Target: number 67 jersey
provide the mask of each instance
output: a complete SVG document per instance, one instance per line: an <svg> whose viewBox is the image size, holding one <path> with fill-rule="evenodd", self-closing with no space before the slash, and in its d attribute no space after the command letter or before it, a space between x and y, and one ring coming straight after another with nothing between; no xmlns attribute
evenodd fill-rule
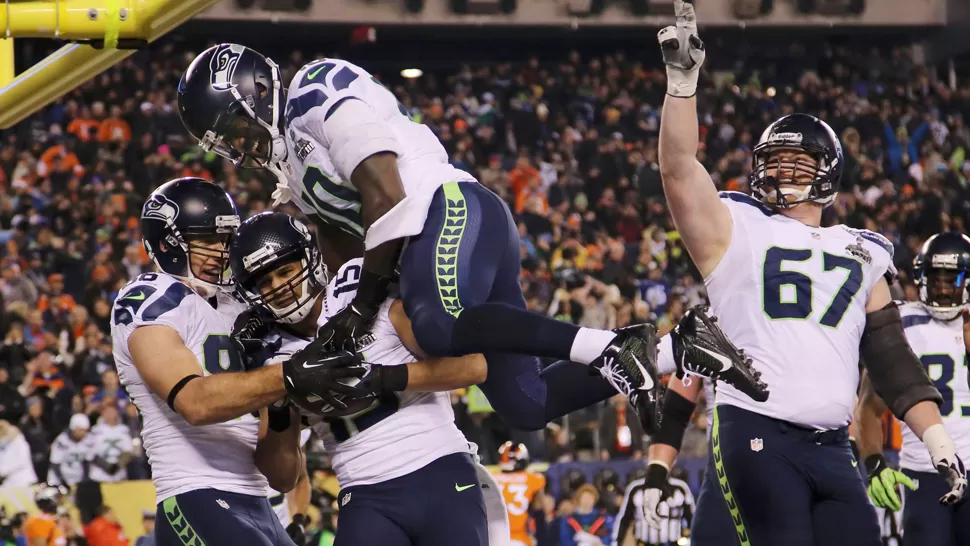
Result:
<svg viewBox="0 0 970 546"><path fill-rule="evenodd" d="M768 401L758 404L728 384L717 384L716 405L727 404L814 429L836 429L850 423L859 381L859 347L866 321L866 305L874 286L884 275L891 283L897 274L892 262L893 246L881 235L844 226L813 227L778 213L757 200L737 192L721 192L721 202L727 206L733 221L731 241L720 263L705 280L713 312L728 337L751 358L772 392Z"/></svg>
<svg viewBox="0 0 970 546"><path fill-rule="evenodd" d="M309 424L322 440L326 451L332 455L332 465L342 488L379 483L411 473L446 455L471 452L469 443L455 424L449 392L401 392L382 395L369 407L357 414L341 418L325 418L308 414ZM389 317L389 310L394 300L389 299L380 308L370 335L362 341L365 346L359 350L367 361L384 365L405 365L417 359L402 343ZM355 259L342 266L327 288L324 310L318 321L320 326L350 303L356 293L362 260ZM281 362L307 345L311 340L296 336L290 331L281 330L266 339L270 344L281 343L277 353L266 364Z"/></svg>
<svg viewBox="0 0 970 546"><path fill-rule="evenodd" d="M142 437L151 467L157 502L181 493L208 488L249 495L263 496L268 483L257 469L253 458L258 434L258 419L248 415L228 422L204 426L193 426L168 407L166 400L158 397L148 387L133 364L128 345L129 336L137 327L159 325L170 327L180 335L186 347L193 352L200 366L199 375L242 371L241 361L229 339L233 321L244 306L225 293L219 293L214 306L178 279L163 273L150 273L137 276L121 289L112 309L111 331L114 357L120 381L143 417Z"/></svg>

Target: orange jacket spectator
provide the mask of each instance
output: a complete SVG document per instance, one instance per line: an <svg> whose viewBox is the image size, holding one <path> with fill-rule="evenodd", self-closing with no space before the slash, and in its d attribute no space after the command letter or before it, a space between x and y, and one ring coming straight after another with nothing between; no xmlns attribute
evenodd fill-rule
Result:
<svg viewBox="0 0 970 546"><path fill-rule="evenodd" d="M131 140L131 130L129 124L122 119L113 117L104 120L101 124L98 133L98 140L102 142L125 141Z"/></svg>
<svg viewBox="0 0 970 546"><path fill-rule="evenodd" d="M529 164L529 160L525 157L521 157L517 162L516 167L510 171L509 176L510 184L513 194L517 200L520 193L529 186L530 181L539 178L539 172Z"/></svg>
<svg viewBox="0 0 970 546"><path fill-rule="evenodd" d="M129 540L124 534L122 527L110 508L106 507L102 507L101 514L84 527L84 534L89 546L129 546Z"/></svg>
<svg viewBox="0 0 970 546"><path fill-rule="evenodd" d="M58 526L55 516L45 513L40 513L32 515L28 518L25 524L25 535L29 544L33 545L36 539L46 539L45 545L50 546L65 546L67 542L63 532Z"/></svg>
<svg viewBox="0 0 970 546"><path fill-rule="evenodd" d="M71 121L67 128L67 132L77 137L80 141L85 142L90 141L93 137L99 133L100 123L99 121L93 118L84 118L78 117Z"/></svg>
<svg viewBox="0 0 970 546"><path fill-rule="evenodd" d="M77 156L66 148L63 144L57 144L47 149L41 156L37 168L38 172L41 176L45 176L53 170L55 159L60 158L61 169L67 171L72 171L76 174L80 175L85 172Z"/></svg>

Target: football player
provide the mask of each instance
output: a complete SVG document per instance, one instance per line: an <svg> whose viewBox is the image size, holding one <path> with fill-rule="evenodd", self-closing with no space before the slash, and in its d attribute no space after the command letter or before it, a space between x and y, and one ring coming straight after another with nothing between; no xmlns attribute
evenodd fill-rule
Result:
<svg viewBox="0 0 970 546"><path fill-rule="evenodd" d="M918 287L919 301L901 304L900 309L907 339L944 398L940 409L945 429L955 439L958 457L970 457L970 425L965 417L970 414L970 393L966 355L970 353L970 318L967 282L970 271L970 238L960 232L945 232L930 237L924 244L914 262L914 279ZM938 473L938 468L909 427L902 427L903 443L900 453L901 472L887 465L882 453L883 437L882 415L886 408L869 381L864 381L857 409L857 421L859 449L869 475L869 494L875 505L891 510L903 509L903 535L907 544L930 544L942 546L970 546L970 504L941 505L940 500L946 500L951 487ZM905 487L904 502L900 499L897 484Z"/></svg>
<svg viewBox="0 0 970 546"><path fill-rule="evenodd" d="M205 150L215 152L240 165L258 165L274 171L280 178L277 203L292 200L335 241L335 230L364 240L365 250L355 299L321 329L315 348L341 347L346 340L366 334L385 299L396 268L400 273L400 294L418 344L430 355L445 356L484 353L489 363L488 379L481 387L498 413L515 428L539 430L552 418L603 400L618 391L628 396L648 432L656 427L657 386L655 365L656 331L652 325L637 325L614 332L579 327L528 311L520 288L519 236L507 205L470 175L451 166L442 144L427 126L414 122L392 93L364 69L344 60L320 59L305 65L294 77L286 93L276 63L255 51L237 44L218 44L200 54L186 70L178 89L179 112L185 126ZM549 370L549 381L524 383L517 378L538 372L538 356L563 359ZM583 365L593 365L605 379L595 383L573 380L587 373Z"/></svg>
<svg viewBox="0 0 970 546"><path fill-rule="evenodd" d="M482 355L447 358L418 358L414 337L400 301L389 299L381 306L372 333L359 339L359 346L353 350L336 351L324 356L307 347L318 329L350 303L358 287L361 259L349 261L330 280L316 243L306 226L288 214L267 212L244 221L231 245L230 258L239 293L266 316L274 327L264 343L276 351L265 364L283 363L292 400L306 410L307 420L333 458L333 467L341 486L337 546L436 544L488 545L489 530L485 494L499 495L493 481L485 490L480 477L488 473L473 461L473 449L457 427L447 391L484 381L487 366ZM330 391L320 397L297 388L307 376L326 377L332 382ZM372 395L360 397L345 396L368 370L363 380ZM290 422L275 422L270 417L270 427L289 428ZM363 361L383 364L370 366Z"/></svg>
<svg viewBox="0 0 970 546"><path fill-rule="evenodd" d="M507 509L511 531L511 546L533 546L534 542L529 527L530 513L537 510L541 511L546 483L544 475L526 470L530 462L528 450L524 444L507 441L499 449L499 461L498 466L501 472L493 475L501 490Z"/></svg>
<svg viewBox="0 0 970 546"><path fill-rule="evenodd" d="M297 479L296 467L284 459L299 445L299 426L278 433L251 415L285 396L284 379L279 367L244 371L243 361L228 337L235 318L245 306L224 290L232 287L228 272L228 240L240 223L234 202L219 186L200 178L180 178L161 185L147 200L142 210L141 227L145 248L159 271L136 276L120 290L112 310L111 328L114 357L121 382L144 418L142 437L150 462L157 501L156 541L162 546L254 544L259 545L292 544L266 500L267 481L278 490L289 491Z"/></svg>
<svg viewBox="0 0 970 546"><path fill-rule="evenodd" d="M844 162L839 140L827 123L806 114L792 114L775 121L763 133L754 148L750 186L754 196L733 192L718 193L706 170L696 159L698 132L696 90L706 48L698 36L693 5L675 0L676 25L665 28L657 34L669 78L660 129L659 162L665 195L683 241L705 281L713 312L721 318L726 335L750 356L773 390L769 401L755 402L728 384L718 384L710 443L720 487L735 522L738 544L880 544L879 529L849 447L847 425L851 421L859 379L858 361L862 356L873 384L895 415L904 420L927 447L934 467L940 469L950 486L944 502L958 502L966 488L965 470L942 423L939 408L942 398L907 343L899 311L890 298L889 283L895 279L891 243L878 234L841 225L821 227L822 210L836 198Z"/></svg>

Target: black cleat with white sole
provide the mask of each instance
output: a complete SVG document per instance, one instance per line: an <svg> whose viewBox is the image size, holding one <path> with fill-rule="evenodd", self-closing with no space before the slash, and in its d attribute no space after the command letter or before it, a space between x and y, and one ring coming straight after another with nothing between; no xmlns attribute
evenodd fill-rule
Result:
<svg viewBox="0 0 970 546"><path fill-rule="evenodd" d="M728 383L742 392L756 402L764 402L770 397L767 385L761 381L761 374L753 367L751 359L735 346L717 324L717 318L708 314L709 308L705 304L690 308L672 332L675 361L681 371Z"/></svg>
<svg viewBox="0 0 970 546"><path fill-rule="evenodd" d="M627 397L637 413L643 429L647 434L651 434L659 428L659 392L660 386L657 375L658 341L656 326L648 324L639 324L613 330L618 334L601 355L590 366L596 370L619 392Z"/></svg>

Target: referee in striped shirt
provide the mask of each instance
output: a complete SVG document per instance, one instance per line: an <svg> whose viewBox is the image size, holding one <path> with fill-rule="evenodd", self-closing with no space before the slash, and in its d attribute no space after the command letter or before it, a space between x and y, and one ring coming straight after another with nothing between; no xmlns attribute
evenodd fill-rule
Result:
<svg viewBox="0 0 970 546"><path fill-rule="evenodd" d="M644 493L647 489L645 479L641 478L627 484L626 492L613 531L611 546L676 546L679 540L690 527L695 505L693 496L688 486L684 481L674 478L668 478L668 496L657 505L657 513L659 517L659 526L653 526L644 518Z"/></svg>

